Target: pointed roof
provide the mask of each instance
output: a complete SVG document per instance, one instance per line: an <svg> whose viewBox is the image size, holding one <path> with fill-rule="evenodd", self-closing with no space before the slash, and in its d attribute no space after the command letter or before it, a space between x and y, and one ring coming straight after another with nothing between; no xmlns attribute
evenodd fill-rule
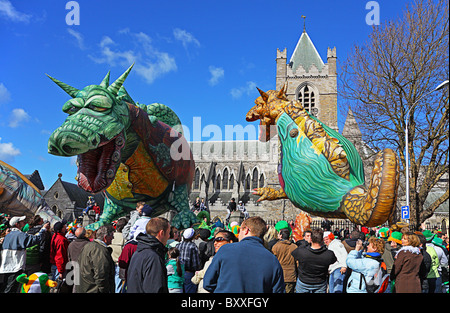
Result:
<svg viewBox="0 0 450 313"><path fill-rule="evenodd" d="M25 175L25 177L29 180L41 191L45 189L45 187L44 186L38 170L36 170L30 175Z"/></svg>
<svg viewBox="0 0 450 313"><path fill-rule="evenodd" d="M321 73L324 66L324 63L310 38L304 28L304 30L298 42L290 60L290 63L294 73L298 68L301 65L306 72L309 72L310 68L314 64Z"/></svg>

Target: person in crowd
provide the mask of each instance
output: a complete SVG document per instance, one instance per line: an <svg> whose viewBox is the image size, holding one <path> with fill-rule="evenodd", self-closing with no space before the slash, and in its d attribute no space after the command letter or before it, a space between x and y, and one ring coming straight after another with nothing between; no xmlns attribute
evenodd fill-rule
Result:
<svg viewBox="0 0 450 313"><path fill-rule="evenodd" d="M199 197L198 196L193 204L191 211L195 213L198 213L200 210L201 202Z"/></svg>
<svg viewBox="0 0 450 313"><path fill-rule="evenodd" d="M364 275L365 281L369 281L373 277L380 267L381 257L384 252L384 248L385 244L383 240L375 237L370 237L368 241L367 252L363 253L363 240L358 240L355 245L355 249L349 252L346 260L347 268L352 270L351 274L346 284L345 288L347 293L367 293L366 285L362 276L360 275Z"/></svg>
<svg viewBox="0 0 450 313"><path fill-rule="evenodd" d="M239 241L238 238L232 232L225 230L221 229L216 232L215 230L214 239L212 240L213 244L215 254L223 245ZM191 280L194 284L198 285L198 293L209 293L203 287L203 279L206 272L208 268L212 261L214 253L205 264L201 271L196 271L194 275Z"/></svg>
<svg viewBox="0 0 450 313"><path fill-rule="evenodd" d="M272 247L272 253L276 256L279 261L281 265L283 270L284 276L285 289L286 293L294 293L297 276L296 269L295 260L291 253L297 248L297 245L293 243L290 239L290 232L288 228L280 229L278 236L279 241Z"/></svg>
<svg viewBox="0 0 450 313"><path fill-rule="evenodd" d="M168 282L167 271L165 265L165 256L168 250L165 246L170 235L170 222L166 219L161 217L157 217L149 220L146 226L146 233L141 233L137 235L136 240L138 242L136 251L131 258L128 268L127 275L127 293L168 293Z"/></svg>
<svg viewBox="0 0 450 313"><path fill-rule="evenodd" d="M181 264L179 256L180 256L180 251L175 247L168 249L168 260L166 264L166 268L168 277L168 289L169 293L183 293L184 277L185 270L184 269L184 264Z"/></svg>
<svg viewBox="0 0 450 313"><path fill-rule="evenodd" d="M391 244L388 240L390 236L391 232L391 230L387 227L383 227L378 231L378 235L380 239L382 239L385 243L385 247L384 252L382 256L382 258L386 265L386 269L388 274L392 273L391 272L392 267L394 263L394 255L392 252L392 248Z"/></svg>
<svg viewBox="0 0 450 313"><path fill-rule="evenodd" d="M277 229L273 226L268 225L267 230L263 238L264 245L270 252L272 248L278 241L278 233Z"/></svg>
<svg viewBox="0 0 450 313"><path fill-rule="evenodd" d="M57 279L62 280L65 276L66 269L66 265L68 261L68 256L67 251L69 243L67 238L65 237L66 231L66 221L63 221L55 223L53 227L54 233L51 240L50 251L50 259L52 275L52 280L56 281Z"/></svg>
<svg viewBox="0 0 450 313"><path fill-rule="evenodd" d="M249 218L249 214L242 200L240 200L237 206L237 209L243 213L244 215L244 220Z"/></svg>
<svg viewBox="0 0 450 313"><path fill-rule="evenodd" d="M343 244L339 239L335 238L334 234L325 230L323 239L325 244L330 251L333 251L337 259L337 261L329 266L328 273L329 271L329 278L328 282L329 288L329 293L343 293L343 285L345 274L347 269L346 260L348 254Z"/></svg>
<svg viewBox="0 0 450 313"><path fill-rule="evenodd" d="M137 245L138 243L135 237L134 239L129 240L126 242L118 259L119 273L119 277L121 280L121 293L126 293L127 287L127 273L129 265L130 262L133 255L137 249Z"/></svg>
<svg viewBox="0 0 450 313"><path fill-rule="evenodd" d="M25 271L28 276L36 272L42 271L42 266L45 255L44 256L44 251L48 251L46 246L50 244L51 235L50 232L46 231L43 240L39 243L33 246L26 249L26 271ZM26 233L32 235L38 234L41 229L44 222L42 218L38 215L33 217L33 218Z"/></svg>
<svg viewBox="0 0 450 313"><path fill-rule="evenodd" d="M235 198L231 198L231 199L227 207L227 214L225 222L226 226L227 224L228 226L229 222L231 215L232 212L236 211L237 206L235 200Z"/></svg>
<svg viewBox="0 0 450 313"><path fill-rule="evenodd" d="M428 284L427 277L429 272L430 272L432 264L432 260L431 257L426 250L426 242L427 242L425 237L420 231L416 231L415 233L420 241L419 248L423 258L421 269L425 271L425 275L424 276L420 275L422 293L429 290L428 289Z"/></svg>
<svg viewBox="0 0 450 313"><path fill-rule="evenodd" d="M361 238L361 233L359 230L355 229L350 233L349 237L342 242L347 252L348 253L353 250L354 250L356 246L356 242Z"/></svg>
<svg viewBox="0 0 450 313"><path fill-rule="evenodd" d="M319 228L312 230L311 239L311 246L306 247L299 247L292 252L292 255L296 261L297 267L297 276L296 293L326 293L328 269L331 264L335 263L337 259L334 253L326 248L323 244L323 231Z"/></svg>
<svg viewBox="0 0 450 313"><path fill-rule="evenodd" d="M115 293L115 265L111 255L110 248L108 248L114 237L114 227L111 225L103 225L96 232L96 239L84 246L78 258L80 274L80 284L76 289L77 293Z"/></svg>
<svg viewBox="0 0 450 313"><path fill-rule="evenodd" d="M122 231L127 223L127 218L120 218L117 222L113 240L109 246L113 250L111 255L113 260L115 264L115 277L116 293L119 293L122 288L122 281L120 277L120 268L118 264L118 259L122 252L123 248L125 244L125 240L123 237Z"/></svg>
<svg viewBox="0 0 450 313"><path fill-rule="evenodd" d="M141 215L142 209L145 204L145 202L141 201L136 203L136 210L132 211L130 214L130 218L126 226L123 228L122 233L123 238L127 239L125 240L129 240L133 239L133 236L130 237L129 235L131 227L133 226L136 221Z"/></svg>
<svg viewBox="0 0 450 313"><path fill-rule="evenodd" d="M422 267L423 262L423 257L419 250L420 241L416 234L409 232L402 235L402 248L397 252L392 270L390 276L391 280L395 280L395 293L421 293L421 281L420 276L425 277L427 275L425 267Z"/></svg>
<svg viewBox="0 0 450 313"><path fill-rule="evenodd" d="M208 207L207 206L204 198L201 199L200 207L200 211L208 211Z"/></svg>
<svg viewBox="0 0 450 313"><path fill-rule="evenodd" d="M205 264L214 253L214 251L213 240L209 240L209 237L211 237L211 231L208 229L198 229L199 237L201 241L198 245L199 255L201 264L200 268L203 268Z"/></svg>
<svg viewBox="0 0 450 313"><path fill-rule="evenodd" d="M140 232L145 233L146 229L147 222L151 219L151 215L154 209L147 204L144 204L141 210L140 216L136 219L135 223L131 226L128 239L131 239L137 236ZM134 234L137 233L136 235Z"/></svg>
<svg viewBox="0 0 450 313"><path fill-rule="evenodd" d="M391 245L391 252L393 256L394 257L401 248L403 246L401 245L402 241L401 240L403 235L402 232L397 231L393 231L390 235L388 239L388 243L389 241Z"/></svg>
<svg viewBox="0 0 450 313"><path fill-rule="evenodd" d="M79 255L86 244L90 243L89 239L86 238L86 229L83 227L79 227L75 230L75 234L76 238L70 243L69 243L67 251L68 257L68 261L71 262L78 262ZM72 289L73 293L76 293L77 284L74 284Z"/></svg>
<svg viewBox="0 0 450 313"><path fill-rule="evenodd" d="M26 216L14 216L9 221L10 231L4 238L0 258L0 275L3 275L3 284L0 284L0 293L18 293L21 285L15 280L18 276L24 273L26 266L26 249L33 246L41 243L45 239L45 234L50 228L50 224L46 223L42 226L37 235L31 235L21 231L21 229L26 225Z"/></svg>
<svg viewBox="0 0 450 313"><path fill-rule="evenodd" d="M307 247L311 245L311 237L312 231L309 229L308 229L303 232L303 239L300 240L295 243L298 247Z"/></svg>
<svg viewBox="0 0 450 313"><path fill-rule="evenodd" d="M204 289L210 292L223 293L284 293L285 291L283 270L277 258L264 247L262 239L266 231L266 223L261 217L255 216L244 221L241 226L239 234L239 242L222 246L215 255L205 274L203 281L203 285Z"/></svg>
<svg viewBox="0 0 450 313"><path fill-rule="evenodd" d="M430 230L425 230L423 233L427 241L426 246L427 251L430 255L432 259L432 266L430 271L427 277L428 285L428 293L442 293L442 266L448 265L448 260L443 249L433 243L435 236Z"/></svg>
<svg viewBox="0 0 450 313"><path fill-rule="evenodd" d="M101 209L99 205L98 205L96 201L92 207L93 212L94 210L95 216L95 221L98 221L101 213Z"/></svg>
<svg viewBox="0 0 450 313"><path fill-rule="evenodd" d="M180 232L175 226L171 226L170 238L169 238L167 242L167 246L169 249L173 247L176 247L181 241L181 237Z"/></svg>
<svg viewBox="0 0 450 313"><path fill-rule="evenodd" d="M180 253L180 257L181 263L185 265L185 270L184 293L197 293L197 285L193 284L191 280L194 275L196 271L201 269L201 262L198 248L194 242L193 243L195 232L193 228L186 228L183 233L183 241L176 246Z"/></svg>

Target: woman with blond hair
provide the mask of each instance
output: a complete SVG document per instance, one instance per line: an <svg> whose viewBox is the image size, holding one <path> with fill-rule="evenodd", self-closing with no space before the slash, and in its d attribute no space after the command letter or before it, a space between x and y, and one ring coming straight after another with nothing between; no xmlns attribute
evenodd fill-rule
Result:
<svg viewBox="0 0 450 313"><path fill-rule="evenodd" d="M424 270L422 264L423 257L420 251L420 240L418 236L411 232L408 232L402 235L402 248L397 252L392 270L391 271L391 280L395 280L395 293L421 293L421 284L420 275Z"/></svg>

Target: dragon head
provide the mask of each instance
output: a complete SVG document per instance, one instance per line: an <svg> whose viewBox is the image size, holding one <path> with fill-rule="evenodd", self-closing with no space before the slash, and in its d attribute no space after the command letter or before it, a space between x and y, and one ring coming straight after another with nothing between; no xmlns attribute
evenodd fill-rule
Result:
<svg viewBox="0 0 450 313"><path fill-rule="evenodd" d="M78 155L78 185L86 191L95 193L106 189L113 181L121 160L121 154L126 138L126 130L130 125L128 104L122 99L128 95L122 86L133 66L132 64L113 84L109 85L110 71L99 85L90 85L80 90L59 81L49 76L53 81L73 98L63 104L63 111L69 115L62 125L53 132L48 141L48 153L59 156L73 156Z"/></svg>
<svg viewBox="0 0 450 313"><path fill-rule="evenodd" d="M289 102L286 96L287 84L285 84L279 91L271 90L265 92L257 88L260 94L260 95L255 101L255 105L247 114L245 119L250 122L260 119L260 127L259 140L265 142L270 140L276 133L276 129L275 124L278 117L282 112L284 108Z"/></svg>

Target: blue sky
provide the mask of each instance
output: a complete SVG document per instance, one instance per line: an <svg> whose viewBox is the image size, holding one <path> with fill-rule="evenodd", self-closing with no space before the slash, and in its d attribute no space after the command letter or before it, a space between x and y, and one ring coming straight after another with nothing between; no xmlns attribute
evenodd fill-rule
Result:
<svg viewBox="0 0 450 313"><path fill-rule="evenodd" d="M225 134L225 125L247 125L245 115L258 95L256 86L266 91L275 87L275 69L276 48L287 48L289 60L304 27L301 15L306 15L306 29L322 58L326 62L327 47L337 47L338 62L343 62L352 46L366 41L372 27L366 24L367 1L347 0L294 1L290 0L203 0L165 1L143 0L124 1L110 0L79 0L79 25L67 25L66 16L72 17L70 8L66 10L66 0L0 0L0 159L12 165L26 175L38 170L48 190L61 172L64 180L75 183L76 169L73 159L53 156L47 153L47 141L52 131L62 124L66 116L60 109L70 97L46 77L45 73L79 89L91 84L99 84L109 69L112 81L121 75L132 62L137 63L124 84L135 101L147 104L158 102L168 105L176 112L190 133L188 140L211 140L211 134L204 129L220 130ZM379 0L380 22L398 18L408 0ZM343 117L339 117L339 124L342 129Z"/></svg>

